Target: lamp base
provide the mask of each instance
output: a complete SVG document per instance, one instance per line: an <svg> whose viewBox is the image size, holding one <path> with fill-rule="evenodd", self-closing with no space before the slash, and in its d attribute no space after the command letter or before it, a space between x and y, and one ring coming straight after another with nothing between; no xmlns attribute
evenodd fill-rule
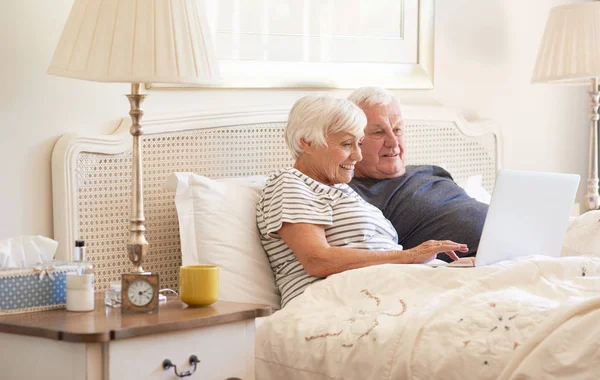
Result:
<svg viewBox="0 0 600 380"><path fill-rule="evenodd" d="M598 162L599 158L598 153L598 122L600 119L598 112L598 108L600 104L599 78L592 78L591 80L589 93L590 97L590 104L591 110L590 114L589 167L587 184L586 203L587 210L597 210L600 206L599 184L598 171Z"/></svg>
<svg viewBox="0 0 600 380"><path fill-rule="evenodd" d="M133 140L132 159L132 199L131 203L130 234L127 246L128 257L135 267L134 272L139 273L143 273L142 263L147 254L149 245L145 235L145 224L143 194L143 185L141 136L143 135L143 129L140 123L143 113L141 106L145 96L141 92L141 83L133 83L131 88L133 92L128 97L131 106L130 113L132 120L132 124L130 130Z"/></svg>
<svg viewBox="0 0 600 380"><path fill-rule="evenodd" d="M137 243L131 243L127 244L127 250L129 259L133 263L135 267L133 272L138 273L143 273L145 272L142 267L142 261L147 255L149 244L142 235L143 242Z"/></svg>
<svg viewBox="0 0 600 380"><path fill-rule="evenodd" d="M586 206L588 211L596 210L600 209L600 197L598 194L599 185L598 187L598 180L594 181L592 179L588 179L588 185L587 187L588 191L586 195Z"/></svg>

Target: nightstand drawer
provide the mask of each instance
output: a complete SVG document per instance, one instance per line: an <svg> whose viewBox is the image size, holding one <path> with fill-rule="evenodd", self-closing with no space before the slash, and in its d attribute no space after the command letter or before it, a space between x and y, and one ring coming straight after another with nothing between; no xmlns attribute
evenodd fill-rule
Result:
<svg viewBox="0 0 600 380"><path fill-rule="evenodd" d="M200 361L195 372L189 379L216 380L222 380L235 377L246 380L254 380L254 335L255 323L253 319L237 322L224 324L184 331L178 331L115 341L110 342L108 346L108 371L110 380L151 379L176 379L174 368L163 369L162 364L165 359L169 359L176 366L179 373L190 370L193 366L189 364L190 355L196 355Z"/></svg>

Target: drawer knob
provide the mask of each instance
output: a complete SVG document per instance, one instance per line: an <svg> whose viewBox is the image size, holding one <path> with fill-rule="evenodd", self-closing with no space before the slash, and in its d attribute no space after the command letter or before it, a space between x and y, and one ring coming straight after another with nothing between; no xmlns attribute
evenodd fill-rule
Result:
<svg viewBox="0 0 600 380"><path fill-rule="evenodd" d="M195 371L197 367L197 364L201 362L200 361L197 357L196 355L191 355L189 358L189 364L193 366L190 370L179 373L178 373L176 365L173 364L170 359L165 359L162 364L163 369L166 370L171 369L169 368L174 368L175 375L178 377L184 377L191 376Z"/></svg>

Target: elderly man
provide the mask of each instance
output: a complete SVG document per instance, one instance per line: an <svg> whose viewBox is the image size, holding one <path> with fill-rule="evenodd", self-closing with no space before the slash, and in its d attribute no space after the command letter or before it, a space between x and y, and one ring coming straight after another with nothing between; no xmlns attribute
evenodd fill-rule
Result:
<svg viewBox="0 0 600 380"><path fill-rule="evenodd" d="M462 257L475 256L479 242L488 206L475 200L467 195L464 190L455 183L449 173L440 167L427 165L415 166L405 166L404 156L405 149L404 125L399 103L388 90L375 87L363 87L354 91L348 98L360 107L367 116L367 124L361 146L363 159L355 165L354 179L348 184L366 200L381 210L386 218L390 220L398 233L398 241L405 249L409 249L429 240L449 240L466 244L469 248L469 252L457 254ZM451 261L450 257L442 253L437 258L447 261Z"/></svg>

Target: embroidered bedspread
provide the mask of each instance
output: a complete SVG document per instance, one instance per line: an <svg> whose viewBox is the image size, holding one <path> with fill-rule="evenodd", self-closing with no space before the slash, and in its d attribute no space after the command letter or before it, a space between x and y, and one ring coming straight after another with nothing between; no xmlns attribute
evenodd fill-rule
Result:
<svg viewBox="0 0 600 380"><path fill-rule="evenodd" d="M578 257L554 259L537 256L480 268L432 268L415 265L384 265L350 271L332 276L309 287L305 293L265 320L257 329L256 348L257 379L466 379L597 379L600 373L600 258Z"/></svg>

